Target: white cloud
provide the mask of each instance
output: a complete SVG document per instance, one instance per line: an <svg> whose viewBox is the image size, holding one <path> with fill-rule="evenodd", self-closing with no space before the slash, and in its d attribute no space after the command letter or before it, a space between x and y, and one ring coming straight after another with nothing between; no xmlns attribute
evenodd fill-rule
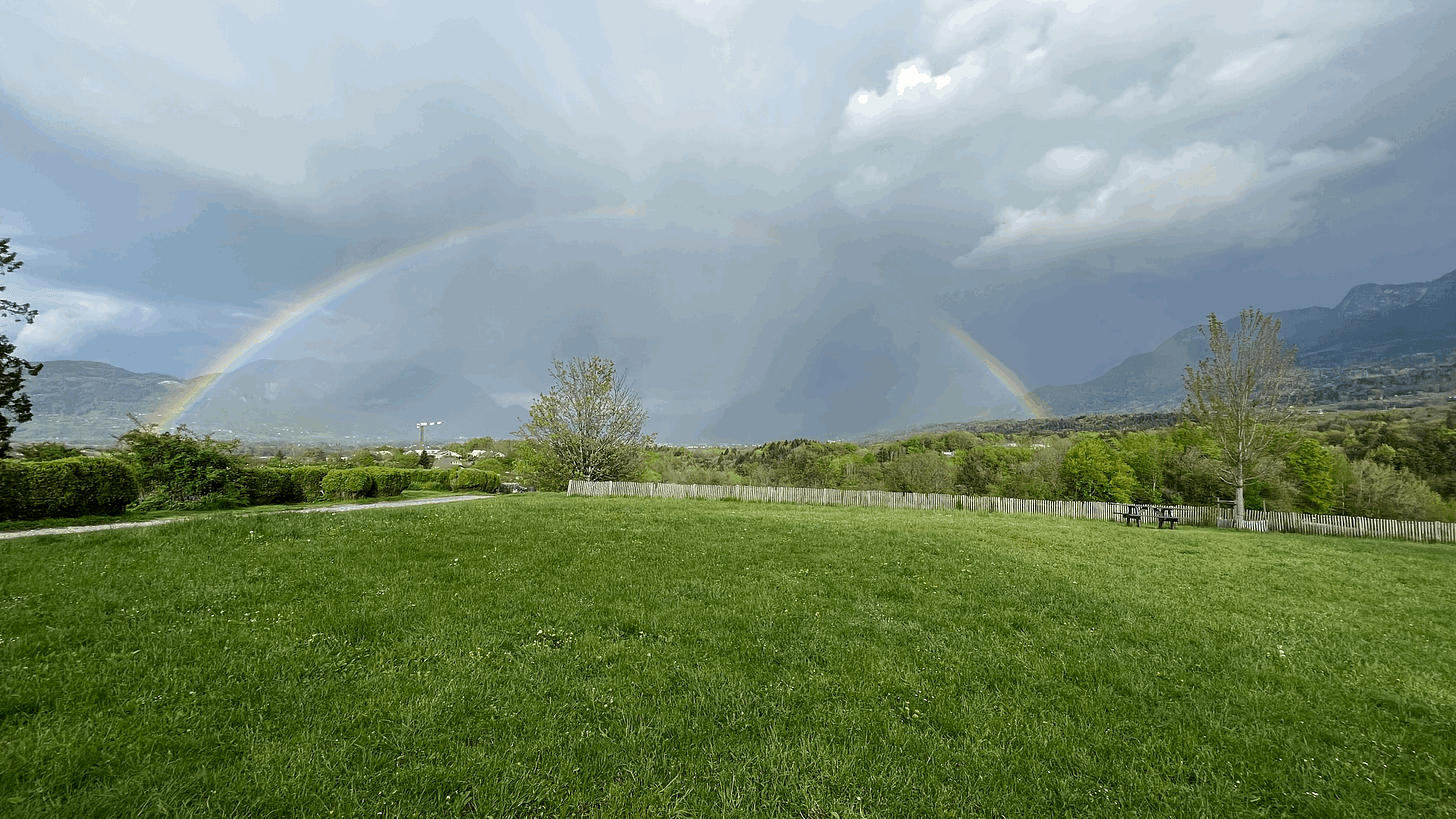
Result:
<svg viewBox="0 0 1456 819"><path fill-rule="evenodd" d="M889 71L884 92L863 88L851 94L844 109L841 139L851 142L902 132L947 134L1016 112L1033 119L1116 116L1152 126L1169 118L1194 118L1224 105L1280 89L1359 41L1366 32L1410 10L1397 3L1345 2L1333 9L1326 4L1293 2L1278 4L1249 0L1233 0L1212 6L1199 1L1123 0L1053 3L1030 0L1004 0L930 9L935 33L930 51L904 60ZM932 64L954 65L935 77ZM1181 56L1168 65L1169 54Z"/></svg>
<svg viewBox="0 0 1456 819"><path fill-rule="evenodd" d="M1036 264L1085 251L1135 243L1154 235L1159 241L1210 243L1273 237L1295 224L1306 207L1304 198L1325 178L1386 158L1392 145L1375 139L1360 149L1344 151L1321 147L1291 154L1268 155L1255 144L1233 147L1203 141L1186 145L1163 157L1126 154L1105 184L1075 198L1067 208L1064 196L1053 197L1032 208L1002 207L996 229L972 251L956 260L959 267ZM1086 156L1070 148L1073 163Z"/></svg>
<svg viewBox="0 0 1456 819"><path fill-rule="evenodd" d="M14 286L5 294L28 304L41 312L32 324L22 325L15 339L18 354L30 360L43 360L59 358L73 353L89 340L103 333L139 335L155 332L162 314L158 308L136 299L97 292L47 286L30 286L20 274L14 274L13 280L6 283Z"/></svg>
<svg viewBox="0 0 1456 819"><path fill-rule="evenodd" d="M1038 163L1025 171L1025 177L1042 187L1062 188L1082 183L1088 180L1105 165L1108 155L1106 151L1076 146L1069 146L1050 149Z"/></svg>

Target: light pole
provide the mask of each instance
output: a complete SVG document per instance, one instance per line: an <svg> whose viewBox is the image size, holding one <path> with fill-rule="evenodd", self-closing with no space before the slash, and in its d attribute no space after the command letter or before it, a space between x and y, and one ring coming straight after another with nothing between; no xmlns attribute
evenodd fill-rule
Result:
<svg viewBox="0 0 1456 819"><path fill-rule="evenodd" d="M444 423L441 421L436 421L432 422L421 422L417 423L420 433L420 452L422 456L425 454L424 439L424 432L426 427L429 426L438 425Z"/></svg>

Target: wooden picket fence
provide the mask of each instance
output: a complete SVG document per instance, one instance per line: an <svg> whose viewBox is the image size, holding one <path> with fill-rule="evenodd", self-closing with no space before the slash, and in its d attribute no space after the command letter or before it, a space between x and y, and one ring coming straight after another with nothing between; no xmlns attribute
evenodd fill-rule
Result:
<svg viewBox="0 0 1456 819"><path fill-rule="evenodd" d="M1128 504L1117 503L1040 500L925 493L902 493L873 490L845 490L821 488L580 481L572 480L567 494L593 497L624 496L714 500L732 498L747 501L938 510L963 510L1037 514L1122 522ZM1401 539L1426 542L1456 542L1456 524L1439 522L1383 520L1356 517L1247 510L1244 518L1253 527L1279 532ZM1217 507L1172 506L1182 525L1229 526L1232 522L1232 510Z"/></svg>

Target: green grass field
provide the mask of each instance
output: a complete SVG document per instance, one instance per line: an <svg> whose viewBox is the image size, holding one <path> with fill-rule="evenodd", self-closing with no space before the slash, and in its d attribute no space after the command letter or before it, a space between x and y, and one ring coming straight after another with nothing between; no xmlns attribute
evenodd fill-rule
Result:
<svg viewBox="0 0 1456 819"><path fill-rule="evenodd" d="M1456 817L1456 548L1408 543L1189 529L1169 531L1033 516L535 495L422 507L304 515L221 515L148 529L0 541L0 816L783 816Z"/></svg>

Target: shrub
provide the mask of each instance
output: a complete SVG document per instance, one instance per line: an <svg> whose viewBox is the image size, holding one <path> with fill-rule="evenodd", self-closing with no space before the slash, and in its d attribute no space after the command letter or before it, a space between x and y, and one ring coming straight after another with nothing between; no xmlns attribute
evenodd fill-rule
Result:
<svg viewBox="0 0 1456 819"><path fill-rule="evenodd" d="M321 485L323 478L330 471L328 467L315 465L292 467L288 470L297 495L301 500L310 502L320 500L324 495Z"/></svg>
<svg viewBox="0 0 1456 819"><path fill-rule="evenodd" d="M366 470L373 477L378 497L393 497L399 495L411 485L411 470L382 467L373 467Z"/></svg>
<svg viewBox="0 0 1456 819"><path fill-rule="evenodd" d="M199 438L181 425L173 432L157 433L154 426L139 426L118 438L126 450L126 457L135 471L141 490L138 506L143 509L226 508L248 505L241 458L231 453L239 441L217 441L208 436Z"/></svg>
<svg viewBox="0 0 1456 819"><path fill-rule="evenodd" d="M80 457L20 464L5 462L0 467L0 517L7 519L34 519L79 517L89 515L119 515L138 498L139 488L135 477L125 464L115 458L88 458Z"/></svg>
<svg viewBox="0 0 1456 819"><path fill-rule="evenodd" d="M354 499L374 496L376 489L373 477L368 469L354 469L346 468L329 470L321 482L321 489L330 497L341 499Z"/></svg>
<svg viewBox="0 0 1456 819"><path fill-rule="evenodd" d="M485 470L471 469L459 469L451 477L451 488L456 490L469 491L479 491L495 493L500 491L501 483L501 476L497 473Z"/></svg>
<svg viewBox="0 0 1456 819"><path fill-rule="evenodd" d="M419 490L450 490L450 474L447 470L424 469L409 470L409 488Z"/></svg>
<svg viewBox="0 0 1456 819"><path fill-rule="evenodd" d="M304 497L294 482L291 469L265 466L244 469L242 473L242 481L245 488L249 505L261 505L299 502Z"/></svg>

